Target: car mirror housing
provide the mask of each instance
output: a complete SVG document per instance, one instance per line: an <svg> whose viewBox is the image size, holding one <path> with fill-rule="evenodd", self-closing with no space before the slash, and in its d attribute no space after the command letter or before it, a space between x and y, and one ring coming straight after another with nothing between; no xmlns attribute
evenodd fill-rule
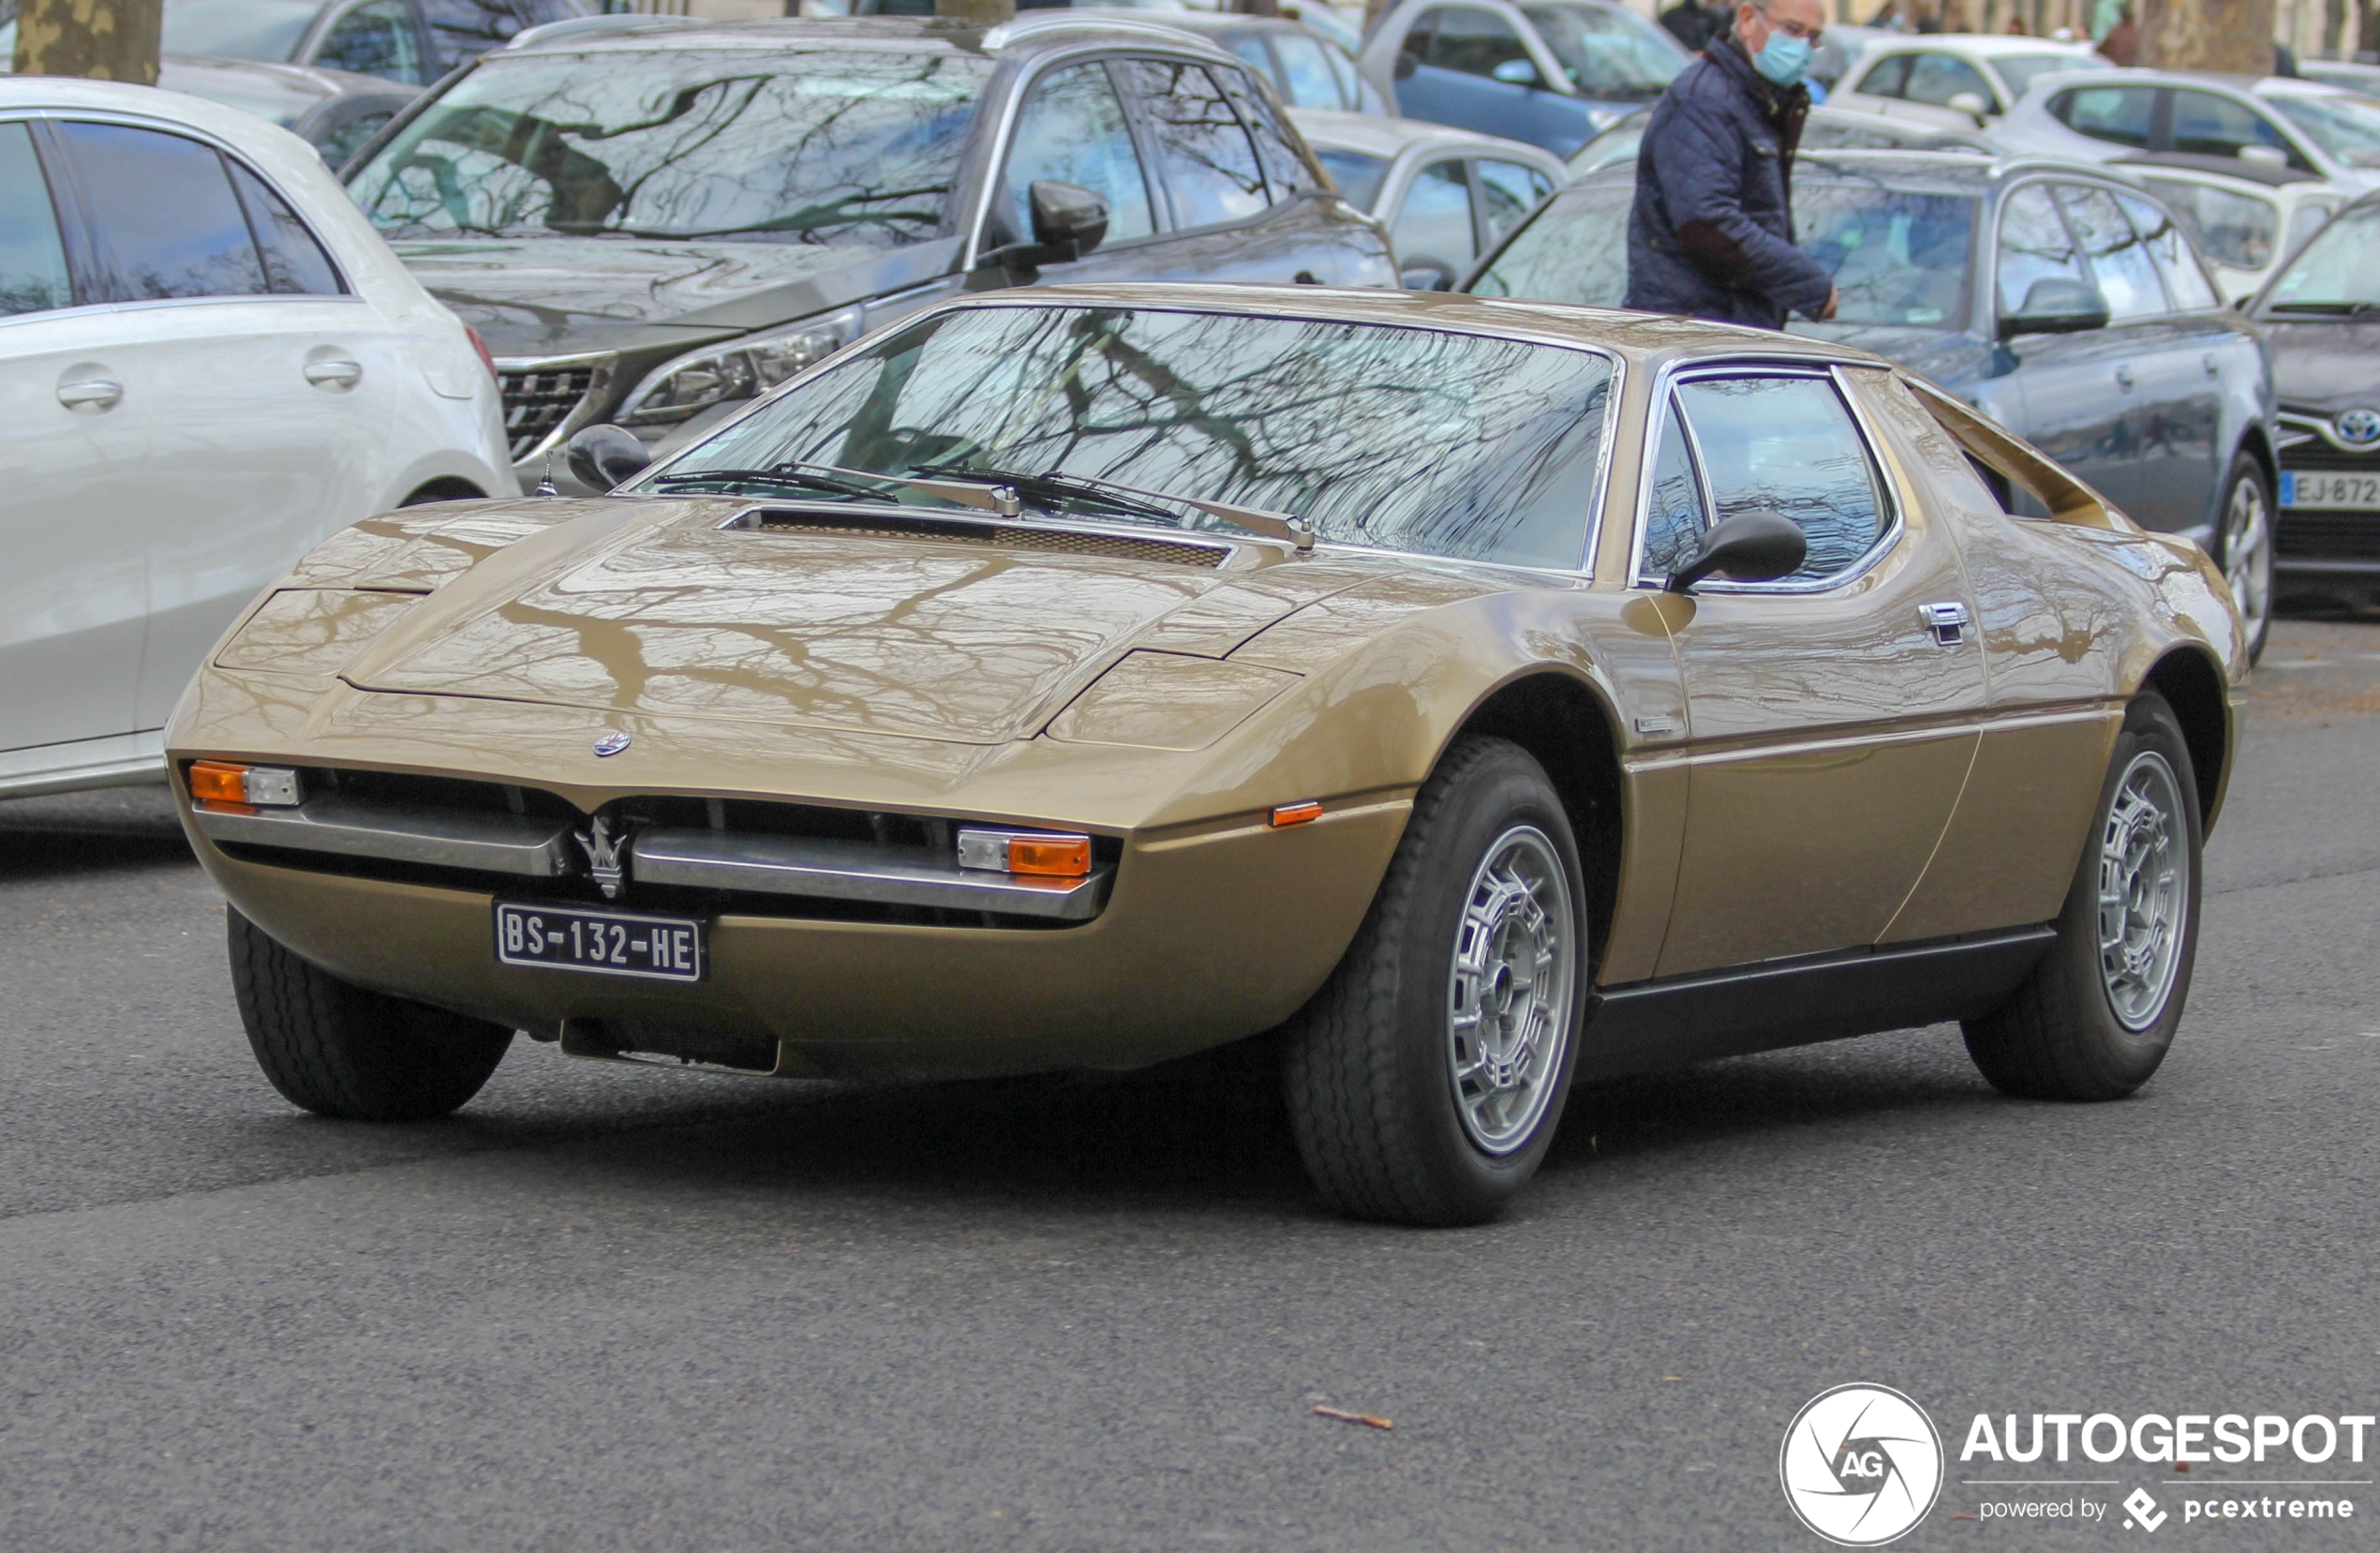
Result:
<svg viewBox="0 0 2380 1553"><path fill-rule="evenodd" d="M1807 540L1800 527L1776 512L1759 511L1741 514L1719 523L1705 535L1696 554L1670 575L1665 590L1683 594L1715 574L1734 581L1767 582L1792 575L1807 560Z"/></svg>
<svg viewBox="0 0 2380 1553"><path fill-rule="evenodd" d="M648 466L652 457L642 440L631 431L612 424L600 424L587 426L573 436L565 445L565 463L573 478L587 486L607 492L633 477Z"/></svg>
<svg viewBox="0 0 2380 1553"><path fill-rule="evenodd" d="M2103 294L2090 283L2068 277L2044 276L2033 281L2017 311L2001 318L1998 334L2002 340L2021 335L2081 332L2105 328L2109 321L2109 311Z"/></svg>
<svg viewBox="0 0 2380 1553"><path fill-rule="evenodd" d="M1975 119L1979 125L1991 112L1991 106L1982 95L1971 91L1953 94L1943 105L1952 111L1967 114Z"/></svg>
<svg viewBox="0 0 2380 1553"><path fill-rule="evenodd" d="M1509 59L1495 66L1491 71L1492 79L1503 83L1533 88L1541 85L1541 79L1533 63L1526 59Z"/></svg>
<svg viewBox="0 0 2380 1553"><path fill-rule="evenodd" d="M2287 152L2278 147L2259 144L2249 144L2239 147L2235 154L2237 159L2263 166L2284 168L2289 167L2289 157Z"/></svg>
<svg viewBox="0 0 2380 1553"><path fill-rule="evenodd" d="M1031 282L1044 264L1076 261L1103 243L1110 217L1106 200L1093 190L1055 180L1036 180L1028 186L1028 206L1034 240L994 249L981 256L978 268Z"/></svg>

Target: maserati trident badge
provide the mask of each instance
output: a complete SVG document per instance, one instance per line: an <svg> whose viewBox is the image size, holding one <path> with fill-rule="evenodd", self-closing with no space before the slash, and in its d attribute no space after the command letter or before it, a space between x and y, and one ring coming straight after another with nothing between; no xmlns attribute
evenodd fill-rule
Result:
<svg viewBox="0 0 2380 1553"><path fill-rule="evenodd" d="M625 751L632 744L632 737L624 732L613 731L598 736L593 744L593 754L599 757L608 757Z"/></svg>
<svg viewBox="0 0 2380 1553"><path fill-rule="evenodd" d="M588 856L590 874L607 900L617 898L623 886L626 871L622 854L627 835L615 837L610 832L610 821L599 814L591 822L588 830L577 834L574 839Z"/></svg>

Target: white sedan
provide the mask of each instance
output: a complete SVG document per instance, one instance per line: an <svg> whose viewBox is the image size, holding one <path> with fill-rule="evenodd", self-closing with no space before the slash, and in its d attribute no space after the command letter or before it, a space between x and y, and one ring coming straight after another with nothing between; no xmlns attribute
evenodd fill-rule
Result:
<svg viewBox="0 0 2380 1553"><path fill-rule="evenodd" d="M261 587L332 532L398 504L519 491L509 466L494 369L464 325L411 279L305 142L246 113L172 92L59 78L0 78L0 797L162 778L159 729L213 642Z"/></svg>

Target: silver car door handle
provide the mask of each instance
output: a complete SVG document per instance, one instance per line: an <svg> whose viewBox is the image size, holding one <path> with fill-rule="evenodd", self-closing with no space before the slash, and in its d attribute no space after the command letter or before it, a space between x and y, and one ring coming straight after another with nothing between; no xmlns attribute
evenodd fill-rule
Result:
<svg viewBox="0 0 2380 1553"><path fill-rule="evenodd" d="M2118 365L2115 370L2116 381L2123 389L2130 390L2134 385L2135 380L2132 368L2127 365Z"/></svg>
<svg viewBox="0 0 2380 1553"><path fill-rule="evenodd" d="M307 363L304 368L304 375L307 381L317 386L345 388L353 386L363 376L363 367L358 362L341 359L326 359Z"/></svg>
<svg viewBox="0 0 2380 1553"><path fill-rule="evenodd" d="M106 411L116 405L123 398L124 390L120 383L112 380L93 379L60 384L55 393L60 403L72 410Z"/></svg>
<svg viewBox="0 0 2380 1553"><path fill-rule="evenodd" d="M1921 605L1919 613L1939 645L1958 645L1963 639L1963 634L1971 620L1969 610L1963 603L1954 601Z"/></svg>

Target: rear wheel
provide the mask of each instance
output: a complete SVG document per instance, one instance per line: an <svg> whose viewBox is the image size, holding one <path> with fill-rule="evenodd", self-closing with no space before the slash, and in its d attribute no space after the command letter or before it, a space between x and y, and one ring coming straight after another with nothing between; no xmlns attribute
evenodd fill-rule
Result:
<svg viewBox="0 0 2380 1553"><path fill-rule="evenodd" d="M330 976L265 934L235 909L227 908L230 959L237 1005L257 1060L274 1087L291 1103L321 1116L377 1121L421 1120L447 1114L473 1098L501 1062L513 1033L502 1026L354 986Z"/></svg>
<svg viewBox="0 0 2380 1553"><path fill-rule="evenodd" d="M2251 454L2238 454L2226 478L2216 555L2242 619L2252 664L2261 657L2270 630L2274 570L2274 507L2262 466Z"/></svg>
<svg viewBox="0 0 2380 1553"><path fill-rule="evenodd" d="M2004 1094L2031 1098L2104 1101L2132 1094L2161 1066L2183 1011L2194 963L2200 895L2200 817L2192 768L2179 723L2163 698L2150 692L2134 702L2118 739L2096 814L2049 951L2006 1006L1964 1026L1968 1049L1982 1073Z"/></svg>
<svg viewBox="0 0 2380 1553"><path fill-rule="evenodd" d="M1338 969L1288 1029L1285 1068L1293 1130L1314 1182L1333 1206L1365 1218L1432 1226L1487 1220L1533 1175L1555 1130L1569 1085L1585 981L1586 918L1576 844L1559 798L1535 758L1510 741L1482 739L1459 743L1425 784L1371 911Z"/></svg>

